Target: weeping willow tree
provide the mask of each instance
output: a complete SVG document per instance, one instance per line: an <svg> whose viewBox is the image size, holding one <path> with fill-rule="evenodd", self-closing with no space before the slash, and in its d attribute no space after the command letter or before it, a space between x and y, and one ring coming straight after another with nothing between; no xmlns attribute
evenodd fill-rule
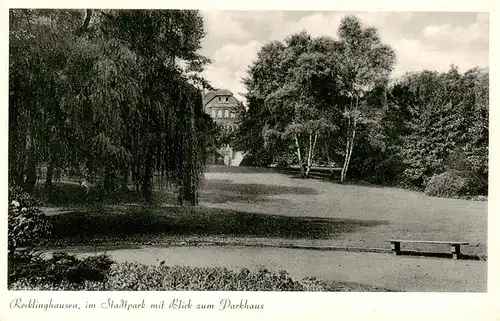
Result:
<svg viewBox="0 0 500 321"><path fill-rule="evenodd" d="M50 157L50 152L58 141L63 129L62 115L56 98L59 94L60 82L59 76L69 54L69 48L72 39L71 34L66 28L61 28L51 19L41 12L35 12L31 10L12 10L9 14L10 21L9 44L9 179L18 185L23 185L27 191L32 191L36 180L38 163ZM61 38L56 43L56 33L59 33ZM62 125L56 127L57 122Z"/></svg>
<svg viewBox="0 0 500 321"><path fill-rule="evenodd" d="M160 183L165 181L176 187L179 204L187 203L193 205L197 204L197 190L201 182L206 155L206 119L200 117L202 112L202 100L201 93L184 78L167 67L163 67L161 75L169 75L168 81L153 81L156 85L150 88L151 93L143 104L143 118L136 118L136 129L132 139L134 166L134 171L132 175L136 188L140 189L144 197L150 198L155 181L153 177L156 172L160 177Z"/></svg>
<svg viewBox="0 0 500 321"><path fill-rule="evenodd" d="M161 166L161 172L166 174L167 178L177 186L178 203L182 204L187 203L193 205L197 204L197 191L202 180L203 168L206 159L205 152L205 133L206 127L201 123L196 121L197 116L202 108L202 98L199 92L188 84L174 82L173 85L177 87L170 92L174 93L171 101L173 106L176 106L175 114L178 116L173 120L168 129L168 134L164 141L166 144L165 152Z"/></svg>
<svg viewBox="0 0 500 321"><path fill-rule="evenodd" d="M154 182L154 173L158 173L162 179L176 187L179 203L197 204L197 192L202 176L207 135L205 133L207 119L203 118L201 94L188 80L188 76L202 71L202 66L209 61L195 52L201 47L201 40L204 35L201 15L197 11L155 10L142 10L140 11L117 11L104 13L108 33L125 42L137 55L143 77L141 81L141 95L135 115L129 122L131 132L126 138L131 148L133 163L133 180L136 187L141 190L144 197L151 198ZM188 67L180 68L181 62ZM130 26L142 26L139 28L130 28Z"/></svg>
<svg viewBox="0 0 500 321"><path fill-rule="evenodd" d="M196 204L209 138L208 130L212 121L203 113L201 93L193 84L193 79L206 83L200 74L208 59L198 54L204 34L202 18L198 11L188 10L11 10L10 50L9 159L9 176L19 185L29 181L32 187L37 178L35 168L48 164L47 182L51 183L53 170L76 171L92 180L105 191L127 188L130 180L147 200L152 197L155 173L175 188L180 203Z"/></svg>

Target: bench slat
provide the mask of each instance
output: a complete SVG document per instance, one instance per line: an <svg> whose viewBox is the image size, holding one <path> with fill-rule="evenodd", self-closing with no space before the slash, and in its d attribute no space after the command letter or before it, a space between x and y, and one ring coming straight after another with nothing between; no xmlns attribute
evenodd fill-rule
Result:
<svg viewBox="0 0 500 321"><path fill-rule="evenodd" d="M460 245L469 245L469 242L464 242L460 241L454 242L456 241L433 241L415 240L389 240L389 242L409 243L420 243L437 244L441 244Z"/></svg>

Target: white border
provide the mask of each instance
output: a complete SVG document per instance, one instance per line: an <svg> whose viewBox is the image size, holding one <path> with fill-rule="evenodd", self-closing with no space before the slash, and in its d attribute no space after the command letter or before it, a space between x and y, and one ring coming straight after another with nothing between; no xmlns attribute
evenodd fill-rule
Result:
<svg viewBox="0 0 500 321"><path fill-rule="evenodd" d="M78 320L99 319L128 319L197 320L201 319L232 320L262 319L307 320L443 320L500 320L500 291L498 255L500 251L499 240L494 231L500 220L496 210L498 202L495 197L498 191L499 173L495 166L498 162L498 148L490 143L490 178L488 234L488 294L397 293L273 293L259 292L255 293L225 292L88 292L43 292L23 293L6 291L6 246L0 247L0 320L51 320L55 318ZM7 209L7 151L8 123L8 8L32 7L50 8L176 8L214 10L299 10L380 11L461 11L490 12L490 71L490 88L499 88L496 58L500 56L498 38L498 1L485 1L429 0L423 1L355 0L340 2L331 0L313 1L258 0L248 1L222 0L216 1L188 0L172 2L166 1L102 1L94 0L70 4L63 1L25 1L2 1L0 19L2 38L0 58L2 70L1 84L2 106L0 145L4 153L2 158L0 207ZM197 302L215 303L221 298L228 297L234 299L242 298L266 304L264 311L209 312L161 310L113 311L96 310L64 311L50 311L24 310L20 313L8 308L9 302L16 296L41 300L51 297L55 301L73 301L83 303L87 301L102 301L108 298L136 300L144 298L149 302L162 299L189 298ZM490 108L490 141L494 142L498 132L498 109L495 104L498 100L498 91L492 90ZM2 240L7 244L7 214L0 222Z"/></svg>

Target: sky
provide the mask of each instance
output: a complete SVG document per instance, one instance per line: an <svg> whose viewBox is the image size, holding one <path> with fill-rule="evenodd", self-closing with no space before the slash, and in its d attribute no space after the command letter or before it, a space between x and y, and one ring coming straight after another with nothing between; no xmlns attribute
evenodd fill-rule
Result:
<svg viewBox="0 0 500 321"><path fill-rule="evenodd" d="M226 88L233 92L237 98L244 99L239 93L246 93L245 88L241 81L260 48L269 41L285 39L288 35L305 30L314 37L325 36L336 38L338 26L344 16L352 14L360 18L364 25L377 28L382 41L391 46L396 51L397 61L391 77L395 78L409 71L428 70L447 71L452 63L457 65L461 73L475 66L489 67L489 13L457 12L355 12L321 11L310 12L302 11L202 11L207 34L203 41L200 52L214 61L206 69L203 74L216 88Z"/></svg>

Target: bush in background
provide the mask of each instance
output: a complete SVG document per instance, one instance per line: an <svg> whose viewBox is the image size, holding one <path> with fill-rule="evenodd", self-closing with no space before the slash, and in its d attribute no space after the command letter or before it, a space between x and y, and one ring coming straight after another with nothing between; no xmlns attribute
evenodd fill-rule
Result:
<svg viewBox="0 0 500 321"><path fill-rule="evenodd" d="M462 173L458 171L449 171L433 176L426 184L425 193L430 196L441 197L455 197L464 196L467 192L468 183L468 179L464 177Z"/></svg>

